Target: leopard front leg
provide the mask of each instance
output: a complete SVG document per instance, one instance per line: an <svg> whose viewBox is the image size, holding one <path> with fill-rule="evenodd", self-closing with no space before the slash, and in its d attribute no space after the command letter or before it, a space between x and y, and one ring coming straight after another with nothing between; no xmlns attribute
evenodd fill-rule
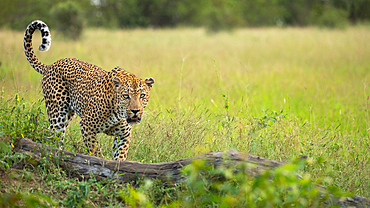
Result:
<svg viewBox="0 0 370 208"><path fill-rule="evenodd" d="M131 138L131 134L132 126L128 124L125 120L121 120L121 121L107 132L108 135L114 135L114 139L112 147L112 151L113 157L114 160L125 161L127 158L129 146Z"/></svg>
<svg viewBox="0 0 370 208"><path fill-rule="evenodd" d="M96 129L93 128L93 125L92 125L84 119L81 119L80 124L82 136L86 147L89 154L92 155L99 157L103 157L103 155L99 146L98 140L96 138L96 133L97 135Z"/></svg>
<svg viewBox="0 0 370 208"><path fill-rule="evenodd" d="M131 135L125 138L119 137L119 136L114 138L113 146L112 147L113 151L112 151L114 158L112 159L120 161L124 161L127 159L129 146L131 138Z"/></svg>

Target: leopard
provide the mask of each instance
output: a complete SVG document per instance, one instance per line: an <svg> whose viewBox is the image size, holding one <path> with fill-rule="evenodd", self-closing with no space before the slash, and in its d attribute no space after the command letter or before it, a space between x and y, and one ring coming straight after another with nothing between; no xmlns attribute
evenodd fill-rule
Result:
<svg viewBox="0 0 370 208"><path fill-rule="evenodd" d="M75 58L65 58L57 61L50 65L47 65L39 61L34 52L32 45L32 39L33 33L37 30L41 31L42 42L38 49L41 51L48 51L51 45L51 36L49 28L42 20L34 20L27 26L24 37L24 49L27 60L34 70L42 75L42 88L50 130L59 133L64 138L66 130L75 114L80 117L80 128L83 141L89 154L98 157L103 157L97 137L98 132L114 137L112 147L113 160L124 161L127 159L133 125L140 123L144 110L149 102L150 92L155 80L151 77L144 80L118 66L110 71L106 71L97 66Z"/></svg>

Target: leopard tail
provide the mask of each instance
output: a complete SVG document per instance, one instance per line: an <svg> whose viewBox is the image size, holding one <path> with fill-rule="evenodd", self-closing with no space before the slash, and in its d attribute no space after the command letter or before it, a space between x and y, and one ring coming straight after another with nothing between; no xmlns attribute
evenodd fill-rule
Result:
<svg viewBox="0 0 370 208"><path fill-rule="evenodd" d="M48 51L50 47L51 43L51 37L50 32L48 27L44 22L39 20L36 20L31 23L28 26L25 32L24 41L24 48L26 57L30 64L35 70L41 74L43 74L47 71L48 67L48 66L40 62L35 55L33 50L32 43L32 36L35 30L37 29L41 31L42 39L42 43L39 47L40 52L41 51Z"/></svg>

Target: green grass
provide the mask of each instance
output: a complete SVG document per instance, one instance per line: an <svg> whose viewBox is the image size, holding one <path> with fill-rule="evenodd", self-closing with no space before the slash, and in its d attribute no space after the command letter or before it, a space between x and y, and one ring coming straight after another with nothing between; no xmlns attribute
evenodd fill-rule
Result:
<svg viewBox="0 0 370 208"><path fill-rule="evenodd" d="M36 52L38 57L43 63L50 64L59 59L67 57L75 57L110 70L118 65L142 78L153 77L156 81L151 93L151 99L142 123L134 127L133 137L128 160L151 163L171 161L212 151L232 149L276 160L288 160L304 155L321 162L306 166L302 171L314 178L332 178L324 181L324 185L335 185L344 191L348 191L370 198L370 177L368 173L370 166L370 121L369 117L370 75L370 28L366 26L351 27L344 30L331 30L312 28L276 28L242 29L229 33L220 33L209 35L202 29L121 30L111 31L98 29L85 31L81 40L75 42L64 40L51 26L52 44L50 51L45 53ZM38 100L42 97L41 76L30 67L23 53L23 33L0 30L0 86L3 90L2 105L22 107L23 102L30 111L40 110L45 113L45 108ZM66 148L76 152L84 151L77 117L67 131ZM106 158L111 158L112 139L100 134L99 139ZM14 105L14 100L7 102L16 92L25 100ZM47 127L47 119L44 113L40 118L41 126ZM36 47L40 42L40 34L36 32L33 43ZM16 118L5 119L8 114L2 113L2 122L8 123ZM12 129L13 135L19 135L25 132ZM30 136L43 133L28 131Z"/></svg>

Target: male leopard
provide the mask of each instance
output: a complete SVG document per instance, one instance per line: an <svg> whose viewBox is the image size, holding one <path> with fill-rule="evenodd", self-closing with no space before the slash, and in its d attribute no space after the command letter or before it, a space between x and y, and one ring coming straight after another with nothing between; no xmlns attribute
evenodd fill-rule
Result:
<svg viewBox="0 0 370 208"><path fill-rule="evenodd" d="M50 31L45 23L39 20L36 20L29 24L25 32L24 41L24 46L25 54L31 66L38 72L43 75L42 82L42 87L46 105L50 130L59 131L64 135L67 127L75 113L81 117L80 126L83 139L89 153L98 156L102 155L98 142L95 135L102 132L108 135L115 137L113 144L113 156L115 160L126 160L131 136L132 125L140 123L144 108L147 106L149 99L149 93L154 83L154 78L148 78L143 80L128 72L118 67L108 72L99 67L78 59L72 58L68 58L62 59L50 65L46 65L40 62L35 56L32 45L32 35L36 29L41 31L42 39L42 43L39 48L40 51L46 51L50 48L51 40Z"/></svg>

